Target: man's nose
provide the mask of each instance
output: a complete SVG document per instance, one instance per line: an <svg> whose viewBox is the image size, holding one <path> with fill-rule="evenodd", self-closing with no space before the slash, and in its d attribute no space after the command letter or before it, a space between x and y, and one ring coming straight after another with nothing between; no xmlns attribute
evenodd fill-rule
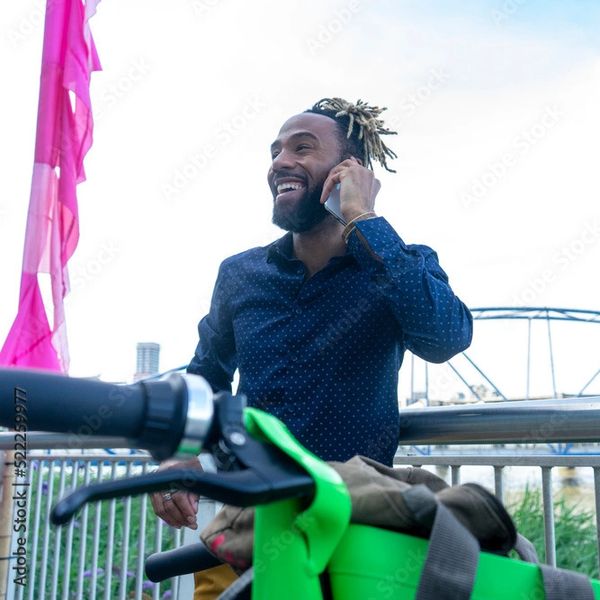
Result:
<svg viewBox="0 0 600 600"><path fill-rule="evenodd" d="M293 154L283 149L272 159L272 168L275 173L280 169L290 168L294 166Z"/></svg>

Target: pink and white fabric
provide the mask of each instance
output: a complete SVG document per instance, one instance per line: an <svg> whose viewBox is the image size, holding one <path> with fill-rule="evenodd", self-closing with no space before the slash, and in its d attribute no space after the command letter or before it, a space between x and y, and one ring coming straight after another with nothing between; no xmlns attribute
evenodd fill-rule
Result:
<svg viewBox="0 0 600 600"><path fill-rule="evenodd" d="M69 358L63 300L69 289L67 263L78 243L79 231L76 185L85 180L83 160L92 142L93 123L89 90L91 73L101 68L87 21L95 14L99 0L47 0L34 164L24 250L18 313L0 354L0 365L35 367L68 372ZM49 273L52 293L53 323L50 327L38 279L40 273Z"/></svg>

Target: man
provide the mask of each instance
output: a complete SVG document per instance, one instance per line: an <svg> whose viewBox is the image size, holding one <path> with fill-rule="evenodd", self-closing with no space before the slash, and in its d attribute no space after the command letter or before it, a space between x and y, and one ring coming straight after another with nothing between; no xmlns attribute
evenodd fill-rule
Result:
<svg viewBox="0 0 600 600"><path fill-rule="evenodd" d="M268 181L273 197L273 222L289 233L268 246L255 248L229 258L221 264L209 313L199 324L200 340L187 372L203 375L215 390L230 390L235 369L239 369L239 392L247 395L248 405L263 409L279 417L303 445L325 460L346 460L360 453L390 466L398 443L399 417L397 394L398 373L405 349L430 362L444 362L470 345L473 319L464 304L455 296L433 250L425 246L405 244L385 218L375 212L375 199L380 186L371 169L374 159L389 170L386 159L396 156L382 141L381 136L393 133L383 127L380 109L359 101L355 105L338 98L327 98L285 122L272 146ZM180 492L152 497L156 513L173 526L182 526L194 517L196 497ZM339 183L341 220L337 220L324 207L325 200Z"/></svg>

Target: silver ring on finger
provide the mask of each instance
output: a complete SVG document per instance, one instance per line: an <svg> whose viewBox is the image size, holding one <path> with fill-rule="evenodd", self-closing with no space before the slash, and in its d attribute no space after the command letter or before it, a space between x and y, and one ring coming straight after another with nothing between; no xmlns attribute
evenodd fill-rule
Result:
<svg viewBox="0 0 600 600"><path fill-rule="evenodd" d="M162 495L163 501L167 502L168 501L172 501L172 494L171 492L167 492L163 494Z"/></svg>

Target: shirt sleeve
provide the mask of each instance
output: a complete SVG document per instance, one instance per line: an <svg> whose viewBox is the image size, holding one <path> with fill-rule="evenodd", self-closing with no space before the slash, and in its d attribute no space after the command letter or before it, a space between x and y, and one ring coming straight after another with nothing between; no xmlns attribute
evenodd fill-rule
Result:
<svg viewBox="0 0 600 600"><path fill-rule="evenodd" d="M220 267L211 302L210 311L198 324L199 341L194 356L187 368L187 372L205 377L215 392L222 391L227 391L231 392L233 376L237 365L236 353L231 314L228 304L227 279L225 272L225 262Z"/></svg>
<svg viewBox="0 0 600 600"><path fill-rule="evenodd" d="M444 362L470 346L472 335L472 317L468 309L453 292L449 285L447 276L440 266L435 252L430 247L419 245L406 245L387 221L382 216L376 218L358 221L348 240L349 251L355 256L361 267L371 274L373 284L384 297L400 326L406 347L412 352L425 360L436 363Z"/></svg>

